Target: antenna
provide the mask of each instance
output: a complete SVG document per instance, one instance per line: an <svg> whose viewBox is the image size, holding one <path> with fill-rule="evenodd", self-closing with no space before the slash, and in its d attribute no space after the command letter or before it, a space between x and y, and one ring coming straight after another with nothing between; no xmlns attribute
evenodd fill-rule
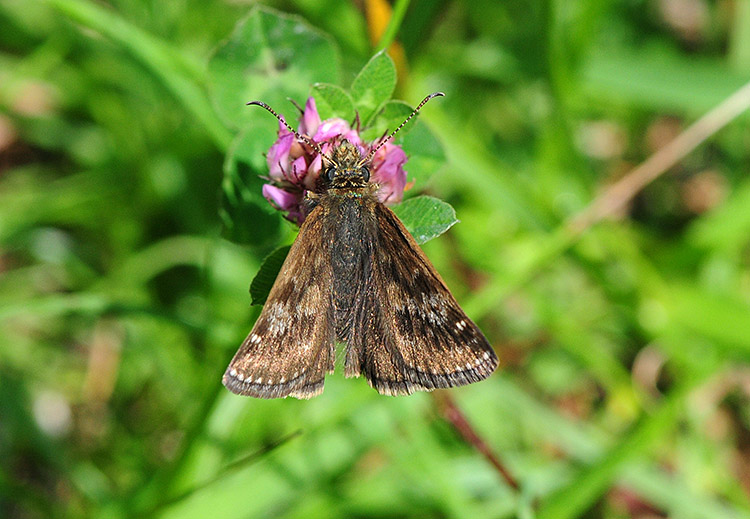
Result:
<svg viewBox="0 0 750 519"><path fill-rule="evenodd" d="M333 162L331 158L323 152L320 146L311 139L305 135L301 135L284 120L282 116L281 116L267 104L261 101L251 101L245 105L256 105L265 109L275 116L288 130L294 134L297 139L306 143L314 149L321 157L326 159L330 162Z"/></svg>
<svg viewBox="0 0 750 519"><path fill-rule="evenodd" d="M446 95L442 92L434 92L424 98L404 121L392 132L385 139L381 141L379 145L370 151L364 159L359 163L362 164L368 163L383 146L394 137L394 135L402 129L419 111L427 102L436 97L441 97Z"/></svg>

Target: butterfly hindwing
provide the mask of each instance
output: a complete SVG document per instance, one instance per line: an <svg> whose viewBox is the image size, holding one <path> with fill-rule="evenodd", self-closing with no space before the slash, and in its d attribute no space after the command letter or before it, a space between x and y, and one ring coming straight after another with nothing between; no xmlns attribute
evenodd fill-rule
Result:
<svg viewBox="0 0 750 519"><path fill-rule="evenodd" d="M223 377L224 385L234 393L262 398L278 398L287 396L310 398L322 393L325 374L333 371L334 355L333 307L331 286L332 274L328 254L320 250L325 217L322 207L317 207L307 217L283 264L260 315L251 331L232 360Z"/></svg>
<svg viewBox="0 0 750 519"><path fill-rule="evenodd" d="M370 384L381 393L395 395L463 385L485 379L497 368L497 357L481 331L464 313L437 272L409 233L391 210L378 203L373 208L375 218L364 226L365 241L371 241L373 254L369 274L359 291L362 296L357 317L352 324L352 331L346 363L347 376L364 374Z"/></svg>

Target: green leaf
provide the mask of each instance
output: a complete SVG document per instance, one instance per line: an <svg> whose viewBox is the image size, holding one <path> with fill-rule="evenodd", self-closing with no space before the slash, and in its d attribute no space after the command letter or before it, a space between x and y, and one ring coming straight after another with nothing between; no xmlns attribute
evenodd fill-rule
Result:
<svg viewBox="0 0 750 519"><path fill-rule="evenodd" d="M347 91L336 85L325 83L318 83L312 86L311 94L315 99L316 105L322 121L323 120L334 117L338 117L349 122L355 121L356 113L353 100Z"/></svg>
<svg viewBox="0 0 750 519"><path fill-rule="evenodd" d="M400 143L410 159L404 166L408 174L408 180L414 182L415 186L420 187L437 171L445 165L446 159L441 143L425 124L418 124L408 134L404 135Z"/></svg>
<svg viewBox="0 0 750 519"><path fill-rule="evenodd" d="M380 137L385 133L389 133L396 129L410 115L413 110L407 103L399 100L392 100L385 103L372 120L368 128L360 133L364 141L372 141ZM416 116L398 132L394 138L397 141L403 137L414 125L418 116Z"/></svg>
<svg viewBox="0 0 750 519"><path fill-rule="evenodd" d="M264 7L255 7L245 19L239 22L230 36L216 51L209 63L209 86L213 101L220 116L231 125L242 127L248 121L250 109L244 107L248 101L261 100L274 107L282 106L288 98L304 99L311 84L323 81L337 81L340 74L339 54L336 47L329 37L310 26L300 18L281 14Z"/></svg>
<svg viewBox="0 0 750 519"><path fill-rule="evenodd" d="M726 294L716 293L687 284L674 283L669 298L665 300L668 313L673 319L677 329L687 330L694 335L701 335L712 341L715 348L722 350L724 358L735 358L739 361L747 362L750 358L750 305L740 297Z"/></svg>
<svg viewBox="0 0 750 519"><path fill-rule="evenodd" d="M248 164L262 175L268 175L268 165L265 157L269 149L277 139L278 122L259 106L249 107L250 115L248 122L240 133L236 135L231 145L227 151L226 158L227 163L240 161Z"/></svg>
<svg viewBox="0 0 750 519"><path fill-rule="evenodd" d="M747 82L747 75L739 70L734 70L725 63L697 56L678 53L672 47L652 46L645 45L635 51L609 47L592 53L587 61L581 67L582 89L589 95L581 99L604 100L608 103L613 102L634 104L649 110L676 112L682 114L701 115L721 102Z"/></svg>
<svg viewBox="0 0 750 519"><path fill-rule="evenodd" d="M262 195L262 186L266 181L260 177L258 172L265 172L267 168L263 154L270 146L276 134L273 129L275 122L273 118L260 117L236 137L227 154L224 167L220 216L224 224L223 235L233 242L258 246L268 245L278 239L281 220L278 213Z"/></svg>
<svg viewBox="0 0 750 519"><path fill-rule="evenodd" d="M419 244L427 242L443 233L458 222L455 211L451 205L433 197L423 195L405 201L392 209Z"/></svg>
<svg viewBox="0 0 750 519"><path fill-rule="evenodd" d="M264 304L270 291L287 256L291 246L287 245L276 249L264 259L258 272L251 283L250 287L251 301L251 305L260 305Z"/></svg>
<svg viewBox="0 0 750 519"><path fill-rule="evenodd" d="M362 122L367 123L380 106L390 99L396 85L396 69L392 59L382 50L373 56L354 79L351 88L351 94Z"/></svg>
<svg viewBox="0 0 750 519"><path fill-rule="evenodd" d="M698 219L692 224L687 234L689 242L698 247L709 250L713 249L727 251L740 251L746 246L747 238L750 233L750 182L744 181L737 185L726 202Z"/></svg>

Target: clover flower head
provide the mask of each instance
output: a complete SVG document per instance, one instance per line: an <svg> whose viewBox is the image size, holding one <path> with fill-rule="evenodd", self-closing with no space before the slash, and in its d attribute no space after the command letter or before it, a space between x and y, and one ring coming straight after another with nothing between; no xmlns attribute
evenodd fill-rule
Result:
<svg viewBox="0 0 750 519"><path fill-rule="evenodd" d="M322 169L322 157L305 142L297 140L294 134L280 121L277 139L266 154L269 170L269 182L263 186L263 196L277 209L284 212L287 219L301 225L307 215L305 197L306 191L315 191L319 184L318 180ZM337 145L345 139L358 148L363 157L379 142L369 143L363 142L357 130L352 128L348 122L340 118L321 120L314 99L310 96L301 114L297 133L306 136L319 145L323 152L327 154ZM406 154L400 146L389 141L376 152L372 159L370 169L370 182L380 185L376 195L382 203L393 204L401 201L406 184L406 173L403 166L407 160Z"/></svg>

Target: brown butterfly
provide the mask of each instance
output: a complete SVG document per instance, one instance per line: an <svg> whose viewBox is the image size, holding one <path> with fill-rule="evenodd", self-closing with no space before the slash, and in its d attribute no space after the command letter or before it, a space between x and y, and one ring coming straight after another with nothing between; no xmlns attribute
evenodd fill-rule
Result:
<svg viewBox="0 0 750 519"><path fill-rule="evenodd" d="M379 185L369 182L371 161L376 151L407 123L427 101L443 93L435 93L425 98L404 122L365 156L352 144L343 139L326 155L315 142L295 131L264 102L252 102L269 110L301 141L312 147L324 159L319 189L306 197L310 210L268 296L258 320L232 360L223 377L223 384L234 393L262 398L310 398L323 392L325 374L334 371L335 342L346 343L345 376L350 377L364 375L370 385L383 395L401 395L469 384L485 379L497 368L498 358L479 328L466 316L427 257L395 214L375 197Z"/></svg>

